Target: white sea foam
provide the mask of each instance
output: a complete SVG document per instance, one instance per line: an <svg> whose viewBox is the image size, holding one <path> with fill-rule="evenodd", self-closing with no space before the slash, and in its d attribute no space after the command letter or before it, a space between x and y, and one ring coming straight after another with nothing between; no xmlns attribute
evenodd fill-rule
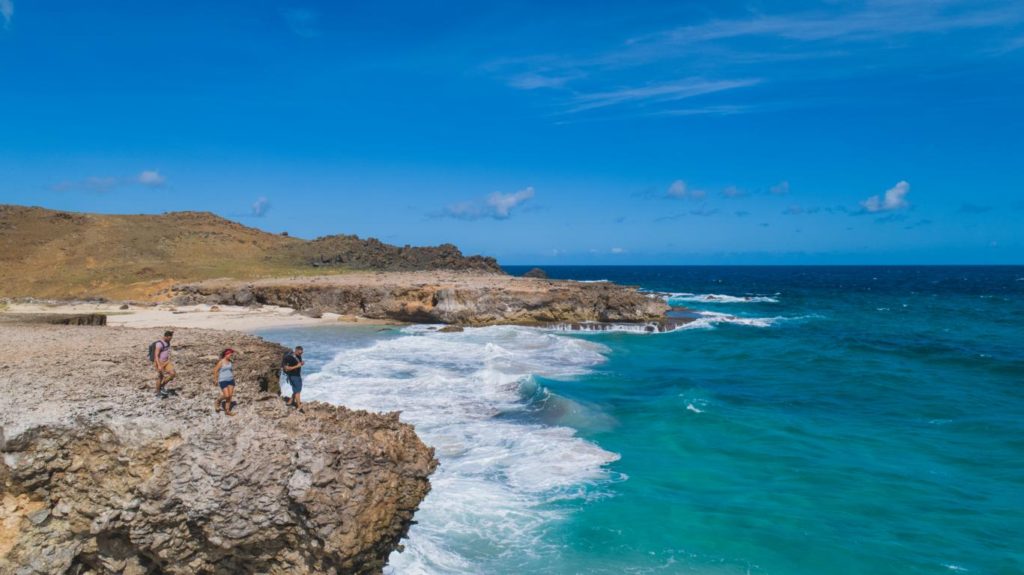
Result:
<svg viewBox="0 0 1024 575"><path fill-rule="evenodd" d="M576 332L616 332L639 333L657 333L663 329L657 322L637 323L615 323L593 322L574 323L556 324L546 327L546 329L557 331Z"/></svg>
<svg viewBox="0 0 1024 575"><path fill-rule="evenodd" d="M723 313L707 311L695 312L700 316L690 323L684 324L676 328L676 331L692 329L708 329L713 328L720 324L731 324L762 328L770 327L780 322L791 319L800 319L798 318L788 318L780 316L770 317L742 317Z"/></svg>
<svg viewBox="0 0 1024 575"><path fill-rule="evenodd" d="M514 327L487 327L446 334L420 326L406 328L398 338L378 341L366 348L343 350L319 372L309 376L308 397L373 411L402 410L402 420L412 423L423 440L434 448L441 465L431 478L432 490L421 506L403 552L392 554L387 572L406 574L456 574L481 572L480 558L509 555L532 556L547 550L543 532L565 512L543 505L555 500L588 496L588 487L612 480L605 466L619 457L580 437L569 427L542 424L527 415L533 407L524 399L520 388L535 389L534 375L557 379L584 374L603 361L606 348L597 343L534 329Z"/></svg>
<svg viewBox="0 0 1024 575"><path fill-rule="evenodd" d="M664 298L668 303L677 302L707 303L718 304L747 303L777 303L780 301L776 297L756 295L738 296L711 293L705 294L698 294L686 292L651 292Z"/></svg>

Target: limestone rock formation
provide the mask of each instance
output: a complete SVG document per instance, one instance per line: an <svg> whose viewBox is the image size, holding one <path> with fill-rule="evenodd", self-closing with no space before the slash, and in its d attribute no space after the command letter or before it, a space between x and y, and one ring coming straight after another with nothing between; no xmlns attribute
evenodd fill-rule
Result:
<svg viewBox="0 0 1024 575"><path fill-rule="evenodd" d="M441 323L473 326L499 324L537 325L572 322L647 322L660 320L669 308L661 298L656 298L632 288L609 283L586 283L517 278L507 276L436 273L428 277L423 274L378 274L370 276L350 275L260 281L242 284L230 281L216 281L177 286L178 300L184 303L200 303L246 305L253 302L289 307L307 313L333 313L379 319L424 323Z"/></svg>
<svg viewBox="0 0 1024 575"><path fill-rule="evenodd" d="M156 334L132 329L88 326L12 325L0 324L0 397L4 398L0 416L0 575L93 574L379 573L411 522L415 509L430 488L427 478L437 464L432 452L396 414L378 415L312 402L300 414L260 388L277 379L282 347L239 333L176 329L174 358L180 377L171 385L178 393L164 400L153 397L151 375L145 359L146 346ZM230 346L237 350L237 417L215 414L212 369L220 349Z"/></svg>

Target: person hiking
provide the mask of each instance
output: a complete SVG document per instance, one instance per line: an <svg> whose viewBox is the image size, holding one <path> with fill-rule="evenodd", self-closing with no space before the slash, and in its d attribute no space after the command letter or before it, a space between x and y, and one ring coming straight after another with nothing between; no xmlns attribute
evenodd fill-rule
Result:
<svg viewBox="0 0 1024 575"><path fill-rule="evenodd" d="M302 359L303 350L302 346L296 346L293 351L287 352L282 361L282 368L286 376L288 383L292 389L292 396L285 400L286 404L298 409L301 405L302 378L301 371L304 362Z"/></svg>
<svg viewBox="0 0 1024 575"><path fill-rule="evenodd" d="M169 330L164 332L163 338L156 341L150 346L150 358L153 362L154 367L157 373L157 377L155 395L160 398L164 398L168 396L168 392L164 388L167 384L175 378L176 374L174 367L170 360L171 348L171 341L173 337L173 331Z"/></svg>
<svg viewBox="0 0 1024 575"><path fill-rule="evenodd" d="M221 354L219 360L214 368L214 379L221 391L221 396L216 399L215 403L216 407L215 412L219 412L223 410L226 415L233 416L236 414L231 411L235 382L233 368L233 364L235 352L232 348L227 348Z"/></svg>

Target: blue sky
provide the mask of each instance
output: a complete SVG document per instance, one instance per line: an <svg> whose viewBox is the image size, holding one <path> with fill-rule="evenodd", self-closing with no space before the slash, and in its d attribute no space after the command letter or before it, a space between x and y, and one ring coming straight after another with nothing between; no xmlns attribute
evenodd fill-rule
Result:
<svg viewBox="0 0 1024 575"><path fill-rule="evenodd" d="M457 243L465 252L491 254L505 264L792 263L1024 263L1024 4L1018 1L898 0L803 2L431 2L95 2L0 0L0 202L121 214L204 209L270 231L305 237L350 232L399 244Z"/></svg>

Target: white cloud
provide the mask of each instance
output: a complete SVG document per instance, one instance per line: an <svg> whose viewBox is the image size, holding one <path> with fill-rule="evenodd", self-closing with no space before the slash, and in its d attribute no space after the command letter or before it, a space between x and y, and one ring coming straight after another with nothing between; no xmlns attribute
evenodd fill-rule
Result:
<svg viewBox="0 0 1024 575"><path fill-rule="evenodd" d="M688 198L696 200L702 199L706 197L706 192L702 190L690 189L686 182L682 180L675 180L668 188L666 193L669 197L678 198Z"/></svg>
<svg viewBox="0 0 1024 575"><path fill-rule="evenodd" d="M615 247L611 248L610 253L615 254L622 254L626 253L626 249L619 247Z"/></svg>
<svg viewBox="0 0 1024 575"><path fill-rule="evenodd" d="M255 217L264 217L269 210L271 206L269 200L265 197L260 197L252 204L251 209L252 215Z"/></svg>
<svg viewBox="0 0 1024 575"><path fill-rule="evenodd" d="M909 182L901 181L894 186L886 191L884 195L878 195L872 196L861 202L860 204L864 211L870 213L876 213L900 210L909 207L906 197L910 190Z"/></svg>
<svg viewBox="0 0 1024 575"><path fill-rule="evenodd" d="M507 194L503 194L499 192L495 192L490 195L487 200L487 205L494 211L494 216L500 219L507 218L513 208L530 199L534 196L534 188L531 186L513 193Z"/></svg>
<svg viewBox="0 0 1024 575"><path fill-rule="evenodd" d="M445 210L444 215L461 219L473 220L482 218L507 219L516 208L535 196L535 189L531 186L513 193L492 192L483 202L477 201L467 201L449 205Z"/></svg>
<svg viewBox="0 0 1024 575"><path fill-rule="evenodd" d="M157 187L164 185L166 182L166 177L162 175L156 170L145 170L140 173L137 178L138 183L148 186Z"/></svg>
<svg viewBox="0 0 1024 575"><path fill-rule="evenodd" d="M0 15L2 15L4 19L4 26L5 28L9 27L14 11L14 7L13 0L0 0Z"/></svg>
<svg viewBox="0 0 1024 575"><path fill-rule="evenodd" d="M0 0L0 12L3 16L3 27L7 29L10 25L10 18L14 17L14 4L13 0Z"/></svg>
<svg viewBox="0 0 1024 575"><path fill-rule="evenodd" d="M724 188L722 192L722 196L729 198L737 198L745 196L744 192L735 186L729 186Z"/></svg>
<svg viewBox="0 0 1024 575"><path fill-rule="evenodd" d="M770 187L770 193L777 195L784 195L788 193L790 189L790 185L788 181L782 181L775 185Z"/></svg>

